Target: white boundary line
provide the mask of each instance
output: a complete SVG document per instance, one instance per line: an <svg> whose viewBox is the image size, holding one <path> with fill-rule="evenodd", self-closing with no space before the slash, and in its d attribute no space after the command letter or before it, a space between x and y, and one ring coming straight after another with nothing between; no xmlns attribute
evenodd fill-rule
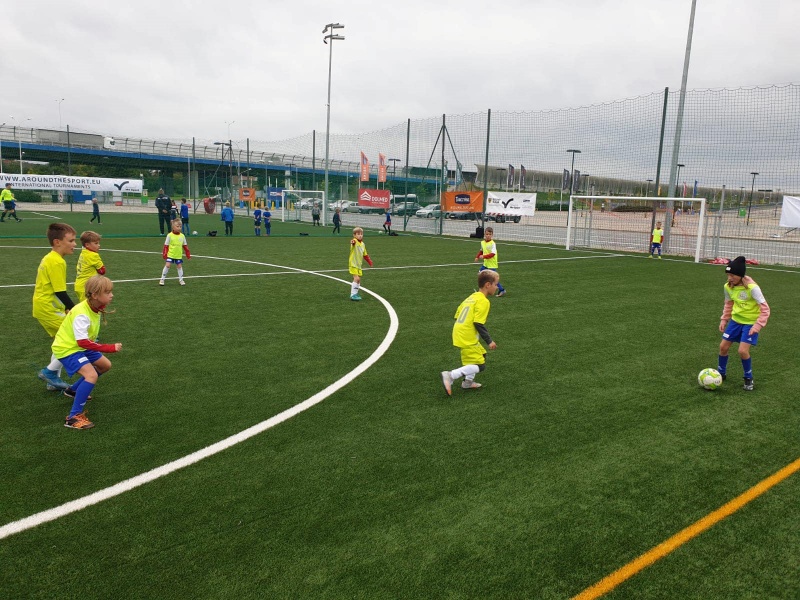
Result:
<svg viewBox="0 0 800 600"><path fill-rule="evenodd" d="M84 509L134 489L212 456L282 423L321 402L363 373L383 356L395 339L399 326L399 318L390 303L380 296L362 286L361 290L377 299L386 309L390 318L390 327L382 342L368 358L341 378L306 400L258 424L186 456L83 497L58 506L6 524L0 527L0 540ZM283 266L246 260L204 256L203 258L253 264L283 268L300 273L324 277L349 286L349 282L329 275Z"/></svg>

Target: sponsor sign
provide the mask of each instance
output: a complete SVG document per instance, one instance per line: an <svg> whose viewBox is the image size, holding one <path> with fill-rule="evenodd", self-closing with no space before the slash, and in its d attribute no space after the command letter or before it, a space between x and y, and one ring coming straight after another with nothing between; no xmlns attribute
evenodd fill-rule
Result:
<svg viewBox="0 0 800 600"><path fill-rule="evenodd" d="M135 179L122 179L57 175L19 174L1 173L0 178L0 187L5 187L6 183L11 183L12 189L29 190L81 190L89 192L113 192L142 193L143 181Z"/></svg>
<svg viewBox="0 0 800 600"><path fill-rule="evenodd" d="M483 211L483 192L478 191L476 192L444 192L442 195L442 209L446 212L465 212L474 213Z"/></svg>
<svg viewBox="0 0 800 600"><path fill-rule="evenodd" d="M390 191L383 189L370 189L360 188L358 194L358 205L362 207L366 207L374 209L388 209L390 206Z"/></svg>
<svg viewBox="0 0 800 600"><path fill-rule="evenodd" d="M486 215L493 215L522 216L534 216L536 201L536 193L489 192L486 207Z"/></svg>

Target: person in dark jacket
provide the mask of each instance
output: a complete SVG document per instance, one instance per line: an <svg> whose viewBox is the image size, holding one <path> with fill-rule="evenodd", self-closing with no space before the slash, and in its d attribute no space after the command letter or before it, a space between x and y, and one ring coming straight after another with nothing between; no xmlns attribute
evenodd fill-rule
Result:
<svg viewBox="0 0 800 600"><path fill-rule="evenodd" d="M170 216L172 207L172 200L166 193L165 195L163 188L160 188L155 203L159 218L159 225L161 234L169 233L171 230L171 220Z"/></svg>

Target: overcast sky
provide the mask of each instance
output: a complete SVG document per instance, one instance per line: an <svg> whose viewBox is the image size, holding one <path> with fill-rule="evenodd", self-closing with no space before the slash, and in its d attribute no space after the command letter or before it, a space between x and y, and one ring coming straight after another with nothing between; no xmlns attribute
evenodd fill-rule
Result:
<svg viewBox="0 0 800 600"><path fill-rule="evenodd" d="M680 87L691 0L508 0L501 2L462 0L379 2L356 0L308 1L108 0L7 0L2 8L0 122L46 128L70 125L71 129L111 135L163 139L228 139L241 140L281 140L325 129L329 47L322 43L326 23L343 23L346 40L333 42L331 132L339 133L369 132L418 118L503 110L531 111L586 106ZM800 45L796 28L800 20L800 0L698 0L688 89L750 86L800 82Z"/></svg>

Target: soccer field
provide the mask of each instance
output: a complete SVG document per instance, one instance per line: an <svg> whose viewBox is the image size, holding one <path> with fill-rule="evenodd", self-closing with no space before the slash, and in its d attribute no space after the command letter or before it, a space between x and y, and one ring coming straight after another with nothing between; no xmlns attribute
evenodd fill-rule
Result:
<svg viewBox="0 0 800 600"><path fill-rule="evenodd" d="M800 459L800 381L797 376L798 270L749 267L773 310L753 355L755 392L742 391L740 359L732 351L727 383L710 393L697 387L697 372L716 365L724 267L617 253L574 251L497 239L505 297L492 299L488 327L499 348L488 354L481 390L443 391L439 372L461 365L450 338L455 308L476 289L478 240L422 235L383 236L368 230L364 241L376 267L365 269L361 302L350 302L347 263L349 228L339 237L307 224L273 223L273 237L255 238L243 219L235 237L190 237L185 288L172 273L160 288L162 236L127 235L156 226L155 215L104 214L102 254L116 294L100 340L125 344L95 389L87 410L96 428L81 432L62 427L71 401L46 389L35 375L50 356L49 339L30 313L36 267L49 248L43 233L48 220L6 225L0 232L0 300L4 317L0 353L3 358L0 527L102 491L107 500L0 539L0 598L571 598ZM612 590L612 598L790 598L800 589L800 476L793 474ZM177 470L163 467L209 447L208 456ZM78 249L68 260L68 281L73 281ZM260 424L259 432L240 441L236 436ZM107 488L134 479L118 494Z"/></svg>

